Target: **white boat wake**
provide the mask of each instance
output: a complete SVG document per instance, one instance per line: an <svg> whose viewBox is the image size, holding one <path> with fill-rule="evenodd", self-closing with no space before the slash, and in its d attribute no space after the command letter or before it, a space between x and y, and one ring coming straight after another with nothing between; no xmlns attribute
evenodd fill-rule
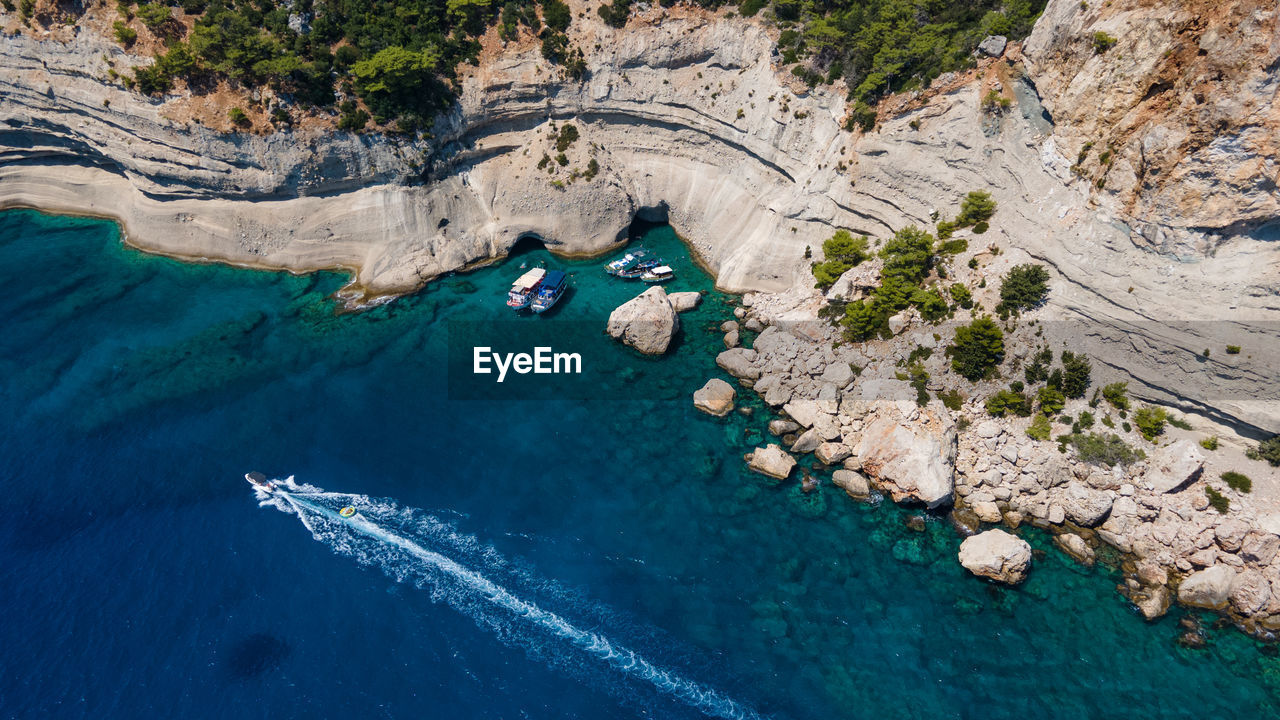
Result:
<svg viewBox="0 0 1280 720"><path fill-rule="evenodd" d="M447 524L422 513L358 495L331 493L293 481L292 477L275 482L276 491L255 490L261 503L298 516L314 538L366 565L378 567L400 582L408 582L431 591L434 599L445 601L480 624L495 630L502 639L541 653L558 654L569 648L587 654L618 674L650 683L655 689L707 715L732 720L757 720L760 715L715 690L684 678L670 670L655 665L633 651L615 643L602 634L579 628L563 617L519 596L461 561L424 546L423 542L448 545L457 555L478 557L483 564L504 565L496 552L454 532ZM558 648L541 645L535 635L549 636L565 647ZM347 505L357 510L353 517L343 518L338 512Z"/></svg>

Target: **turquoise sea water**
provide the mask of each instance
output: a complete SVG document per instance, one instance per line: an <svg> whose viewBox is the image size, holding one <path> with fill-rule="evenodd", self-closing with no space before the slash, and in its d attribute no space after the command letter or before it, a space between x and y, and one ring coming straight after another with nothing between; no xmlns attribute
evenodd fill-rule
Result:
<svg viewBox="0 0 1280 720"><path fill-rule="evenodd" d="M1035 531L1026 535L1042 553L1024 587L1003 590L969 577L954 559L959 540L945 522L932 519L921 534L905 527L911 509L854 504L827 483L811 496L744 472L740 455L763 438L767 415L752 397L753 417L710 418L693 410L689 395L711 376L731 298L712 292L684 321L682 341L667 359L642 358L601 334L607 312L643 287L606 278L595 261L566 262L536 249L365 313L340 314L330 296L343 279L330 273L304 277L175 262L125 249L110 222L0 212L1 333L0 338L0 471L8 507L0 532L0 714L9 717L393 717L560 718L700 717L705 712L795 718L1272 717L1280 700L1280 663L1274 652L1230 630L1212 632L1206 651L1176 647L1177 615L1147 625L1114 592L1117 574L1075 566ZM465 373L470 347L541 342L583 355L584 372L495 388ZM540 262L573 272L574 290L552 314L514 322L501 297L522 265ZM250 468L320 487L294 515L260 507L240 475ZM654 227L642 240L675 262L679 277L668 290L711 290L668 227ZM359 533L323 514L346 501L358 504L373 530ZM546 618L630 652L621 659Z"/></svg>

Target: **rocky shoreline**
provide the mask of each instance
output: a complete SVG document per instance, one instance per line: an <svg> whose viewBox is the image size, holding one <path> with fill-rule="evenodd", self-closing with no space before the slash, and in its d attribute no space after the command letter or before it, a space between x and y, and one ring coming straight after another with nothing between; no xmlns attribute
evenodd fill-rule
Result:
<svg viewBox="0 0 1280 720"><path fill-rule="evenodd" d="M747 347L733 347L720 354L716 363L742 386L753 390L778 414L769 429L780 440L747 454L750 469L778 480L797 482L792 469L800 466L806 488L826 477L856 500L867 500L872 489L895 501L946 514L964 540L958 560L978 576L1015 584L1034 571L1027 543L1002 530L1029 525L1052 532L1058 547L1084 565L1092 565L1103 546L1119 558L1126 580L1119 589L1148 620L1164 615L1172 603L1218 611L1247 633L1265 639L1280 638L1280 472L1260 460L1249 464L1253 492L1238 492L1217 480L1218 471L1233 461L1201 448L1193 438L1208 438L1206 433L1148 443L1136 432L1116 432L1149 452L1144 460L1114 467L1086 462L1053 441L1036 441L1027 435L1030 418L992 418L982 402L994 382L971 386L934 364L940 380L929 384L934 393L957 391L967 396L956 411L934 398L919 406L914 388L900 377L900 361L914 348L937 338L934 327L916 321L890 341L875 341L876 349L843 344L835 328L815 317L801 322L794 310L780 310L776 296L747 295L739 319L763 329ZM1107 407L1069 400L1062 412L1072 416L1090 410L1110 420ZM1206 486L1230 499L1227 512L1211 508ZM1018 324L1028 331L1035 325L1034 314Z"/></svg>

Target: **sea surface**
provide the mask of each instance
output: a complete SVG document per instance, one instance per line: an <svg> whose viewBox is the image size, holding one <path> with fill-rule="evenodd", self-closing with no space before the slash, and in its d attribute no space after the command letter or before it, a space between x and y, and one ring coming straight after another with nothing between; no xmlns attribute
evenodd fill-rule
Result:
<svg viewBox="0 0 1280 720"><path fill-rule="evenodd" d="M700 717L889 718L1275 717L1280 700L1280 664L1276 652L1229 629L1211 631L1204 651L1177 647L1179 611L1148 625L1115 593L1115 571L1077 567L1036 531L1022 531L1039 551L1028 583L1001 589L969 576L954 559L960 540L944 520L930 517L922 533L907 528L913 510L855 503L825 481L813 494L745 472L741 454L764 439L767 415L753 396L739 398L755 413L718 419L695 412L689 396L711 376L734 298L717 293L667 226L637 228L637 241L670 260L679 275L668 289L706 291L701 308L684 315L681 342L666 359L644 358L602 334L607 312L642 288L604 276L599 261L566 261L530 246L500 264L442 280L414 296L360 313L341 313L332 296L345 279L332 273L301 276L170 261L128 249L111 222L11 211L0 214L0 483L6 500L0 540L0 716L19 718L695 718ZM582 374L492 378L470 373L472 347L539 344L582 355ZM571 272L574 290L547 316L515 318L502 299L514 276L539 263ZM294 480L287 497L258 498L241 477L248 469ZM349 503L360 511L353 522L334 514Z"/></svg>

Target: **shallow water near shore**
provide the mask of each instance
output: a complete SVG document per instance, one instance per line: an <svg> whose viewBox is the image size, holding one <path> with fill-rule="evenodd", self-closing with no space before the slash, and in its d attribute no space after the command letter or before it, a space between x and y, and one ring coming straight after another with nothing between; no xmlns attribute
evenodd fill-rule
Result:
<svg viewBox="0 0 1280 720"><path fill-rule="evenodd" d="M954 559L960 540L944 521L930 520L923 533L905 528L910 509L855 504L827 482L811 495L745 472L741 454L764 439L767 414L749 393L739 395L755 415L715 419L694 411L689 396L712 376L732 298L716 293L668 227L642 228L643 243L672 262L679 276L666 289L707 291L702 307L682 316L683 339L664 360L640 357L602 334L608 311L644 288L605 276L598 261L565 261L537 248L362 314L340 314L331 296L344 279L331 273L304 277L172 261L125 249L108 221L0 212L1 333L0 338L0 474L8 501L1 546L0 708L10 717L233 717L692 718L703 714L689 699L528 626L531 605L611 641L691 686L713 688L736 707L779 718L985 717L1222 717L1275 714L1280 704L1280 662L1273 651L1231 630L1212 631L1205 651L1176 647L1178 612L1145 624L1114 591L1118 575L1077 567L1036 532L1023 533L1041 551L1025 586L1003 590L968 576ZM495 609L458 601L457 576L411 567L402 547L384 551L366 536L366 566L333 551L347 541L303 526L299 516L261 508L240 475L253 468L399 511L369 518L503 589L519 602ZM582 355L583 374L512 378L510 390L464 371L475 343L539 342ZM503 295L524 264L569 270L574 289L549 316L513 319Z"/></svg>

